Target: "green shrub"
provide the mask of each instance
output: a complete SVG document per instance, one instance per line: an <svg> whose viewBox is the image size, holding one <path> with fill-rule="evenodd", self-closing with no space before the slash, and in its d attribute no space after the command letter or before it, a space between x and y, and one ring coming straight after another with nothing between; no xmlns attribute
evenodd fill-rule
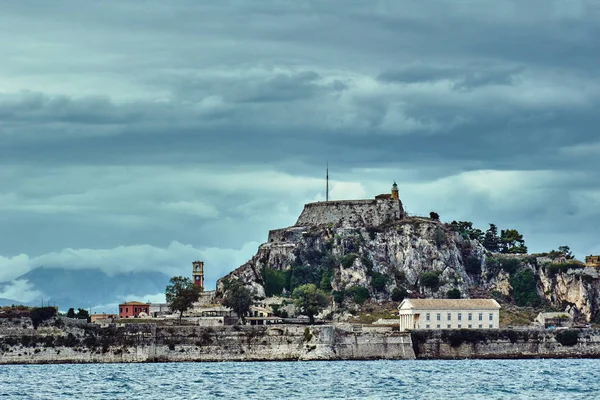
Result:
<svg viewBox="0 0 600 400"><path fill-rule="evenodd" d="M554 276L558 273L565 273L571 269L582 269L586 266L576 261L568 261L570 262L558 263L553 263L547 264L545 268L549 276Z"/></svg>
<svg viewBox="0 0 600 400"><path fill-rule="evenodd" d="M406 298L408 294L407 290L405 288L397 287L393 289L391 296L392 301L399 302L400 302Z"/></svg>
<svg viewBox="0 0 600 400"><path fill-rule="evenodd" d="M501 268L506 272L511 275L515 273L521 265L520 261L516 258L511 258L503 257L498 259Z"/></svg>
<svg viewBox="0 0 600 400"><path fill-rule="evenodd" d="M334 300L337 304L342 304L343 300L344 301L346 294L345 290L341 289L343 290L337 291L332 291L332 296Z"/></svg>
<svg viewBox="0 0 600 400"><path fill-rule="evenodd" d="M362 257L361 255L361 262L366 268L366 273L368 276L372 276L374 271L373 268L374 267L373 263L367 256L363 255Z"/></svg>
<svg viewBox="0 0 600 400"><path fill-rule="evenodd" d="M442 341L449 343L451 347L457 347L464 343L474 343L485 342L488 338L485 332L480 330L464 329L458 330L446 330L442 331Z"/></svg>
<svg viewBox="0 0 600 400"><path fill-rule="evenodd" d="M351 253L346 255L345 255L342 257L340 261L341 265L345 268L350 268L354 263L357 257L357 254L353 253Z"/></svg>
<svg viewBox="0 0 600 400"><path fill-rule="evenodd" d="M465 270L468 274L473 275L480 275L481 273L481 262L477 257L473 256L468 256L465 262Z"/></svg>
<svg viewBox="0 0 600 400"><path fill-rule="evenodd" d="M460 299L461 297L461 293L459 289L455 288L447 291L447 298L450 299Z"/></svg>
<svg viewBox="0 0 600 400"><path fill-rule="evenodd" d="M388 280L387 276L381 273L377 272L373 272L371 284L374 290L379 291L383 291L385 288Z"/></svg>
<svg viewBox="0 0 600 400"><path fill-rule="evenodd" d="M405 282L406 278L406 275L404 271L395 270L394 272L394 276L397 283L401 283Z"/></svg>
<svg viewBox="0 0 600 400"><path fill-rule="evenodd" d="M445 232L441 228L437 228L434 232L434 241L438 249L442 247L443 245L447 243L447 236Z"/></svg>
<svg viewBox="0 0 600 400"><path fill-rule="evenodd" d="M528 269L523 269L514 275L510 280L511 285L513 289L513 293L515 301L518 306L530 306L535 307L541 305L541 300L538 295L536 289L536 283L534 275L532 271Z"/></svg>
<svg viewBox="0 0 600 400"><path fill-rule="evenodd" d="M435 271L429 271L422 273L419 278L420 284L425 287L432 288L430 289L434 290L438 288L440 284L439 273Z"/></svg>
<svg viewBox="0 0 600 400"><path fill-rule="evenodd" d="M566 330L560 330L555 332L555 338L561 345L566 346L572 346L578 343L579 331L574 329L570 329Z"/></svg>
<svg viewBox="0 0 600 400"><path fill-rule="evenodd" d="M319 284L320 289L325 291L329 293L332 289L333 270L332 269L328 269L324 271Z"/></svg>
<svg viewBox="0 0 600 400"><path fill-rule="evenodd" d="M364 287L360 286L354 286L349 289L352 296L355 303L360 305L364 303L370 296L368 289Z"/></svg>

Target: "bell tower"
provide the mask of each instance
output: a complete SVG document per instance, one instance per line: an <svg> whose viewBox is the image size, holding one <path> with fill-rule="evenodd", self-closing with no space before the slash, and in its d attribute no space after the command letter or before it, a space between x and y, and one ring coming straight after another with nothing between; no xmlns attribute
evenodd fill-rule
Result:
<svg viewBox="0 0 600 400"><path fill-rule="evenodd" d="M193 279L193 284L200 287L204 288L204 275L203 268L204 262L202 261L195 261L191 264L193 264L193 269L192 273Z"/></svg>
<svg viewBox="0 0 600 400"><path fill-rule="evenodd" d="M399 196L398 187L395 181L394 181L391 192L391 199L395 200L399 200Z"/></svg>

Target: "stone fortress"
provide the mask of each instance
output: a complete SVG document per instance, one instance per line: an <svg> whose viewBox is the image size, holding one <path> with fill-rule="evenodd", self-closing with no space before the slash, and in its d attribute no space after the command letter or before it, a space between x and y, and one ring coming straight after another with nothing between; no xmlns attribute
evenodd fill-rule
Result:
<svg viewBox="0 0 600 400"><path fill-rule="evenodd" d="M587 267L591 267L600 268L600 255L590 255L585 257L585 263Z"/></svg>
<svg viewBox="0 0 600 400"><path fill-rule="evenodd" d="M406 216L399 194L397 183L393 182L391 193L377 195L374 199L325 201L316 202L305 204L304 208L296 223L293 227L274 230L269 231L268 242L284 242L294 240L296 235L300 235L306 227L327 225L343 227L363 226L368 227L374 227L400 220Z"/></svg>

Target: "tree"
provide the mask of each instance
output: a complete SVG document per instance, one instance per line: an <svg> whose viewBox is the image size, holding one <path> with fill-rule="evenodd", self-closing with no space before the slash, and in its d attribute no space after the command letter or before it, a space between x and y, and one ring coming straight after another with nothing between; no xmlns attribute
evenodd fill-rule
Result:
<svg viewBox="0 0 600 400"><path fill-rule="evenodd" d="M565 245L563 246L559 246L558 250L553 250L551 251L547 254L549 258L554 259L558 258L559 257L564 257L568 260L570 260L574 259L574 257L571 251L569 246Z"/></svg>
<svg viewBox="0 0 600 400"><path fill-rule="evenodd" d="M513 289L513 295L517 306L531 306L535 307L540 305L541 301L537 293L535 275L530 269L522 269L511 278L510 282Z"/></svg>
<svg viewBox="0 0 600 400"><path fill-rule="evenodd" d="M245 315L250 311L250 307L252 304L252 292L239 280L233 280L226 283L225 297L222 303L223 305L232 309L242 320L245 324Z"/></svg>
<svg viewBox="0 0 600 400"><path fill-rule="evenodd" d="M393 289L391 296L392 301L399 302L400 302L409 295L406 289L401 287L397 287Z"/></svg>
<svg viewBox="0 0 600 400"><path fill-rule="evenodd" d="M461 293L459 289L455 288L448 290L446 295L448 299L460 299L461 297Z"/></svg>
<svg viewBox="0 0 600 400"><path fill-rule="evenodd" d="M326 293L319 289L313 284L306 284L298 287L293 291L292 295L295 305L299 309L301 314L308 316L311 324L314 324L314 316L324 309L329 303L329 299Z"/></svg>
<svg viewBox="0 0 600 400"><path fill-rule="evenodd" d="M76 318L79 319L86 319L86 321L89 317L89 313L87 310L80 308L78 308L78 313L76 314Z"/></svg>
<svg viewBox="0 0 600 400"><path fill-rule="evenodd" d="M497 228L495 224L489 223L490 227L485 233L482 244L488 251L494 252L498 252L500 249L500 243L499 245L500 240L498 236L498 232Z"/></svg>
<svg viewBox="0 0 600 400"><path fill-rule="evenodd" d="M181 323L183 312L190 308L198 299L202 289L200 286L195 286L190 278L179 276L170 278L170 284L166 286L166 300L172 312L180 312L179 321Z"/></svg>
<svg viewBox="0 0 600 400"><path fill-rule="evenodd" d="M422 273L419 278L422 286L427 287L433 290L435 290L439 287L440 283L439 275L438 272L434 271L429 271Z"/></svg>
<svg viewBox="0 0 600 400"><path fill-rule="evenodd" d="M280 296L282 292L286 285L286 272L273 269L269 268L264 268L262 271L262 275L263 283L265 291L265 295L268 297L275 295Z"/></svg>
<svg viewBox="0 0 600 400"><path fill-rule="evenodd" d="M52 318L57 315L57 311L56 307L36 307L31 309L30 315L31 320L35 330L42 322Z"/></svg>
<svg viewBox="0 0 600 400"><path fill-rule="evenodd" d="M75 318L76 315L75 314L74 308L69 308L68 313L67 311L66 317L71 318Z"/></svg>
<svg viewBox="0 0 600 400"><path fill-rule="evenodd" d="M527 247L525 246L525 242L522 235L517 230L511 229L501 230L500 241L500 248L501 252L506 253L527 253Z"/></svg>
<svg viewBox="0 0 600 400"><path fill-rule="evenodd" d="M440 220L440 216L439 215L437 212L431 211L430 214L430 219L434 221L438 221Z"/></svg>
<svg viewBox="0 0 600 400"><path fill-rule="evenodd" d="M574 259L574 257L571 251L569 246L565 245L563 246L559 246L558 250L559 250L566 259L570 260Z"/></svg>
<svg viewBox="0 0 600 400"><path fill-rule="evenodd" d="M466 239L482 241L484 233L480 229L474 228L472 222L466 221L453 221L450 225L453 230L459 233Z"/></svg>

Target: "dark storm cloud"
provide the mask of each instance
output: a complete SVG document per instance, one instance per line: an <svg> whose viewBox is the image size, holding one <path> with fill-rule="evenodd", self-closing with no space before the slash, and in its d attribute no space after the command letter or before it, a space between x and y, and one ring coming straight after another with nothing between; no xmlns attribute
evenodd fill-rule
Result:
<svg viewBox="0 0 600 400"><path fill-rule="evenodd" d="M598 82L600 11L597 1L493 1L463 2L436 0L414 2L391 1L219 2L104 1L84 5L73 1L4 4L0 19L0 166L0 219L6 223L1 226L0 265L23 271L47 259L89 266L109 253L143 269L139 256L185 263L186 257L212 257L213 275L233 269L240 258L249 257L269 229L293 224L304 202L321 199L323 167L329 160L337 197L367 197L387 190L390 181L398 179L406 206L416 214L438 210L445 219L471 219L484 229L488 221L522 230L537 252L569 242L581 254L600 250L593 238L600 202L597 162L600 89ZM171 269L186 273L187 264ZM149 262L149 270L161 265Z"/></svg>

